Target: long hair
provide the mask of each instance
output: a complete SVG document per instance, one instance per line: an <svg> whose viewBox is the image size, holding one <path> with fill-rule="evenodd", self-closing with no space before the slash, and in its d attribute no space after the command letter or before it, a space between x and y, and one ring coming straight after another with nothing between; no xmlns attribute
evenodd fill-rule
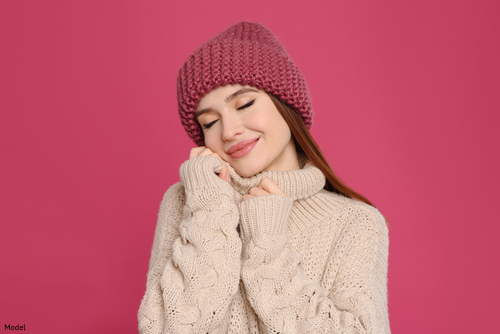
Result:
<svg viewBox="0 0 500 334"><path fill-rule="evenodd" d="M299 156L304 155L305 154L310 161L325 175L326 181L324 188L326 190L343 195L347 197L359 200L372 206L374 206L367 198L350 188L337 176L335 174L322 153L316 142L300 117L291 107L272 94L268 93L268 94L276 107L285 120L289 127L295 142L296 149Z"/></svg>

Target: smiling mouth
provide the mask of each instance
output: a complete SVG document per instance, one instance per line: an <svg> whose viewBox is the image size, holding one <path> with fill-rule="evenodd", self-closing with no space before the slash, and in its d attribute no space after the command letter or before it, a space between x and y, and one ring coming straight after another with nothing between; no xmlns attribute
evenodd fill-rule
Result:
<svg viewBox="0 0 500 334"><path fill-rule="evenodd" d="M251 152L258 142L260 138L258 138L254 141L251 141L251 142L247 144L243 147L229 154L232 158L237 159L242 157L246 155Z"/></svg>
<svg viewBox="0 0 500 334"><path fill-rule="evenodd" d="M225 153L230 154L242 149L246 146L254 142L260 138L252 138L254 139L245 140L238 143L230 147L230 149Z"/></svg>

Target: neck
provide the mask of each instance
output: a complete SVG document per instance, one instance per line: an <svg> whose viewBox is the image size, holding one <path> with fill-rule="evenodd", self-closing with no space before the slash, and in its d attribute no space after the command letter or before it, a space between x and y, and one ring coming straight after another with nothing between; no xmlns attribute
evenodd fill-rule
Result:
<svg viewBox="0 0 500 334"><path fill-rule="evenodd" d="M303 159L298 159L299 167L298 169L283 171L266 170L247 178L240 176L229 163L225 162L229 170L231 181L231 185L235 190L236 200L239 202L244 194L247 194L251 188L258 186L264 177L268 177L275 181L279 188L284 192L286 196L295 199L302 199L313 195L320 191L325 186L325 178L322 172L310 162Z"/></svg>

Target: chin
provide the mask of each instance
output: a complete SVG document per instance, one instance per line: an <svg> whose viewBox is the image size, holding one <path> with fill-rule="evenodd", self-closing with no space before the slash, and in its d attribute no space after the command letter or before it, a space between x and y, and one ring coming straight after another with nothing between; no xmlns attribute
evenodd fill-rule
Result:
<svg viewBox="0 0 500 334"><path fill-rule="evenodd" d="M244 165L241 167L236 165L232 165L236 172L241 176L245 178L251 177L259 173L264 170L264 167L260 168L257 164L249 163L245 164L241 164Z"/></svg>

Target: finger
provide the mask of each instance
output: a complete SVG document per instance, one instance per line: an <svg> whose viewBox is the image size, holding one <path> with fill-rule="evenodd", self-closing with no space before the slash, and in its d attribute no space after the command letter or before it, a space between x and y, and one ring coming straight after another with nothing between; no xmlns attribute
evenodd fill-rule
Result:
<svg viewBox="0 0 500 334"><path fill-rule="evenodd" d="M201 147L196 147L191 149L189 159L193 158L197 156L206 149L206 146L199 146Z"/></svg>
<svg viewBox="0 0 500 334"><path fill-rule="evenodd" d="M221 158L222 164L222 171L221 173L225 176L226 182L227 180L230 184L230 175L229 170L227 166Z"/></svg>
<svg viewBox="0 0 500 334"><path fill-rule="evenodd" d="M282 196L286 196L283 192L275 182L275 181L268 177L264 177L261 181L259 185L259 188L271 194L281 195Z"/></svg>
<svg viewBox="0 0 500 334"><path fill-rule="evenodd" d="M208 148L206 148L198 155L201 156L205 156L210 155L214 152Z"/></svg>
<svg viewBox="0 0 500 334"><path fill-rule="evenodd" d="M211 155L216 157L222 161L223 161L223 160L218 153L214 152L213 151Z"/></svg>
<svg viewBox="0 0 500 334"><path fill-rule="evenodd" d="M250 189L249 194L255 196L265 196L270 194L270 193L263 189L259 187L255 187Z"/></svg>
<svg viewBox="0 0 500 334"><path fill-rule="evenodd" d="M214 152L210 155L216 157L221 161L222 169L220 173L219 172L219 177L220 177L228 182L230 182L230 177L229 170L224 160L215 152Z"/></svg>
<svg viewBox="0 0 500 334"><path fill-rule="evenodd" d="M248 194L246 194L242 196L242 200L247 200L255 197L255 196Z"/></svg>

